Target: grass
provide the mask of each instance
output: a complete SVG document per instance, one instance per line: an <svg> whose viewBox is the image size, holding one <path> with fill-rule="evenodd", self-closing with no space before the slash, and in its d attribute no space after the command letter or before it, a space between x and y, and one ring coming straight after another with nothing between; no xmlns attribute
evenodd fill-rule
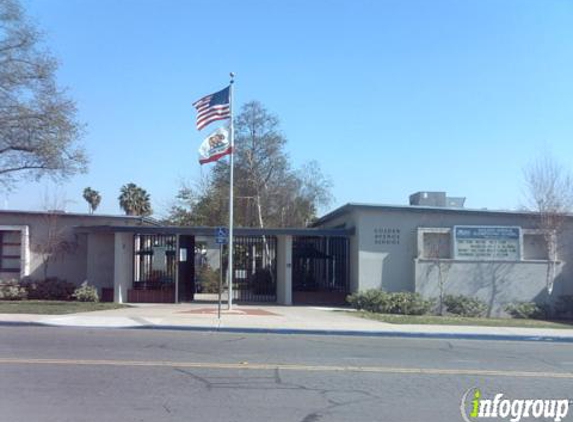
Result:
<svg viewBox="0 0 573 422"><path fill-rule="evenodd" d="M550 321L530 319L490 318L478 318L451 316L421 315L423 316L411 315L382 314L363 311L348 312L348 314L368 319L395 324L445 325L481 326L502 327L542 328L573 329L573 321Z"/></svg>
<svg viewBox="0 0 573 422"><path fill-rule="evenodd" d="M25 301L0 301L0 314L33 314L56 315L70 314L75 313L117 309L124 308L129 306L115 303L89 302L61 301L23 300Z"/></svg>

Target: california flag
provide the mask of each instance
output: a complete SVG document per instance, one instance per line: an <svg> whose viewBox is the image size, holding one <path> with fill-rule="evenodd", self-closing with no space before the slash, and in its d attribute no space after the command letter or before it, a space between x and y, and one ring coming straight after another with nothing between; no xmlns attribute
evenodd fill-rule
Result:
<svg viewBox="0 0 573 422"><path fill-rule="evenodd" d="M200 157L199 160L200 164L203 164L216 161L224 156L232 153L232 148L229 142L229 134L226 128L221 127L209 135L202 143L199 148L199 153Z"/></svg>

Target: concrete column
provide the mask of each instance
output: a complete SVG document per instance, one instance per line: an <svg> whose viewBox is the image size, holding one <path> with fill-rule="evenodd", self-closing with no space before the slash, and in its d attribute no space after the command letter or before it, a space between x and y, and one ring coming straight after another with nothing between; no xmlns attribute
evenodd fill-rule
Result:
<svg viewBox="0 0 573 422"><path fill-rule="evenodd" d="M127 302L127 292L128 288L131 288L133 281L133 267L134 263L133 258L133 234L129 233L115 233L114 246L114 302L121 303Z"/></svg>
<svg viewBox="0 0 573 422"><path fill-rule="evenodd" d="M277 303L284 305L292 305L292 236L280 235L277 238Z"/></svg>
<svg viewBox="0 0 573 422"><path fill-rule="evenodd" d="M21 231L21 279L30 275L30 241L29 226L22 226Z"/></svg>
<svg viewBox="0 0 573 422"><path fill-rule="evenodd" d="M112 288L114 277L114 247L115 241L113 233L91 233L87 235L87 265L86 274L89 284L98 288Z"/></svg>

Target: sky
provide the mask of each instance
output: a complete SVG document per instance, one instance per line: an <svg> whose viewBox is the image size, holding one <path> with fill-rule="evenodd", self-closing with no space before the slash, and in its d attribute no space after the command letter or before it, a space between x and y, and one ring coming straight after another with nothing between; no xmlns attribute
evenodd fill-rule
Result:
<svg viewBox="0 0 573 422"><path fill-rule="evenodd" d="M211 165L199 166L197 148L209 130L196 131L194 101L227 85L230 71L235 73L235 107L256 99L279 118L294 168L314 159L332 180L334 201L329 210L346 203L407 204L409 194L419 191L446 191L449 196L465 196L467 208L515 209L524 204L523 167L547 150L566 168L573 169L573 2L566 0L322 0L242 1L170 0L22 0L28 14L45 33L45 45L59 60L58 82L78 104L79 118L87 127L82 141L90 156L89 172L58 185L48 180L19 183L11 193L0 193L0 207L11 209L39 210L56 201L72 213L88 211L81 193L87 185L101 192L102 200L98 213L121 214L117 198L121 186L132 181L149 191L156 217L164 217L182 182L192 183L209 171Z"/></svg>

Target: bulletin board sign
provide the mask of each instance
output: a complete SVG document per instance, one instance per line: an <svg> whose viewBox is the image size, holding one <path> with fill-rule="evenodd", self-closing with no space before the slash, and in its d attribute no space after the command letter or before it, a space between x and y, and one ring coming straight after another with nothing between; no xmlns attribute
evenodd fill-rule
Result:
<svg viewBox="0 0 573 422"><path fill-rule="evenodd" d="M510 226L454 226L454 255L455 259L479 260L501 260L516 261L521 259L521 228Z"/></svg>

